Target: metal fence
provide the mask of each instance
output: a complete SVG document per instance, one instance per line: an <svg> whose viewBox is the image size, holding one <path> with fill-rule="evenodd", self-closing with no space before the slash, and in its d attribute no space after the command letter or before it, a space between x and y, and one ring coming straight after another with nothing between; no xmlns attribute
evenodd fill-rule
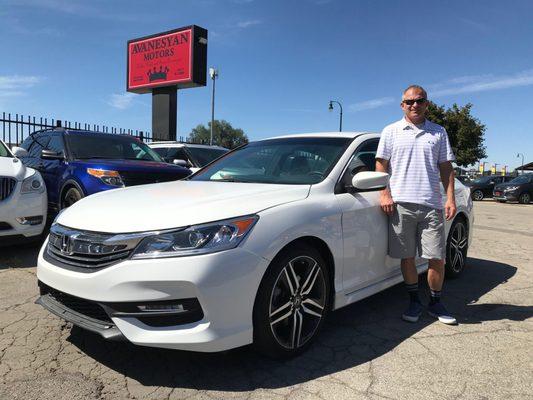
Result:
<svg viewBox="0 0 533 400"><path fill-rule="evenodd" d="M53 128L61 126L67 129L78 130L89 130L103 133L124 134L130 135L138 138L141 140L149 142L156 139L148 132L139 130L119 128L110 126L68 121L57 119L39 118L3 112L0 119L1 135L1 139L9 146L19 145L22 141L32 133L39 130Z"/></svg>

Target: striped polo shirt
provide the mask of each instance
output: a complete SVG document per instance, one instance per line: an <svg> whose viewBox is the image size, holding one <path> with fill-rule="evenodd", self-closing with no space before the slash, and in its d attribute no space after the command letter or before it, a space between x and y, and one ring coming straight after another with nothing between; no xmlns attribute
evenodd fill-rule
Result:
<svg viewBox="0 0 533 400"><path fill-rule="evenodd" d="M403 119L387 126L383 130L375 157L389 161L390 189L394 202L405 202L419 204L438 209L443 209L439 164L455 159L446 131L443 127L426 119L421 129Z"/></svg>

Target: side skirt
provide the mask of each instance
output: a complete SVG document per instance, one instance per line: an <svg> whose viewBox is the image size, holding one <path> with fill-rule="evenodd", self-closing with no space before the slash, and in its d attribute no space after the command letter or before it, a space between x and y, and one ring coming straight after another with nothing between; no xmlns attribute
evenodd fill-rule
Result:
<svg viewBox="0 0 533 400"><path fill-rule="evenodd" d="M375 294L380 292L403 281L403 277L398 266L398 271L380 281L374 283L356 290L347 293L341 292L336 294L333 310L338 309ZM428 262L416 266L418 274L425 272L428 268Z"/></svg>

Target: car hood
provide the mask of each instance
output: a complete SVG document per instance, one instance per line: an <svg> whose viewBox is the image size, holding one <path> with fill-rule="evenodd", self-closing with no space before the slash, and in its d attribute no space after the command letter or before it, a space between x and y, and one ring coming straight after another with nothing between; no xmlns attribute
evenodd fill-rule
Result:
<svg viewBox="0 0 533 400"><path fill-rule="evenodd" d="M150 172L148 171L170 172L168 173L174 172L181 173L184 177L192 173L186 168L163 162L153 162L141 160L121 160L99 159L90 159L88 160L76 160L72 162L72 164L90 168L96 168L123 171L134 171L139 172L143 171Z"/></svg>
<svg viewBox="0 0 533 400"><path fill-rule="evenodd" d="M508 183L503 183L495 185L494 190L502 190L506 188L506 187L510 187L512 186L514 187L522 185L518 183L512 183L506 182Z"/></svg>
<svg viewBox="0 0 533 400"><path fill-rule="evenodd" d="M22 180L26 177L33 174L34 170L30 168L25 167L21 161L16 158L6 157L0 157L0 176L6 177L10 177L14 178L18 180Z"/></svg>
<svg viewBox="0 0 533 400"><path fill-rule="evenodd" d="M182 227L251 214L279 205L304 199L309 195L310 185L276 185L227 182L175 181L113 190L102 192L86 197L64 211L57 219L57 223L71 228L98 232L123 233L168 229Z"/></svg>

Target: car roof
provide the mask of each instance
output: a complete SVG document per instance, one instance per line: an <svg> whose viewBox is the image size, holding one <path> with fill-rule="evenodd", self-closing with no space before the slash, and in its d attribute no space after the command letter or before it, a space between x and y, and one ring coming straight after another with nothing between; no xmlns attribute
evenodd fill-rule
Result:
<svg viewBox="0 0 533 400"><path fill-rule="evenodd" d="M338 138L338 137L350 139L354 139L359 136L363 135L372 134L377 134L374 132L362 132L353 131L341 132L335 131L337 132L321 132L307 133L289 134L277 136L266 138L260 140L265 140L287 138L302 138L306 137L315 138Z"/></svg>
<svg viewBox="0 0 533 400"><path fill-rule="evenodd" d="M199 148L214 149L229 150L226 148L221 146L215 145L209 145L192 143L188 143L173 141L156 141L148 143L147 143L150 147L153 146L163 147L167 146L172 147L192 147Z"/></svg>

